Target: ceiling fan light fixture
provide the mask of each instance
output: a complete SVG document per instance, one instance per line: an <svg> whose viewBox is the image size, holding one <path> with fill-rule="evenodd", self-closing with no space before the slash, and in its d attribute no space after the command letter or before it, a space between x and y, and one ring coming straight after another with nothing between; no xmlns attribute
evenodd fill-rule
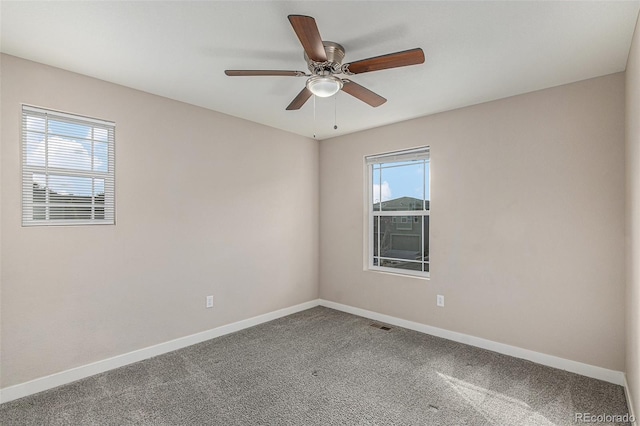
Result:
<svg viewBox="0 0 640 426"><path fill-rule="evenodd" d="M306 83L306 88L310 91L315 95L319 97L329 97L335 95L338 91L342 89L343 83L341 79L331 75L326 76L314 76L308 79Z"/></svg>

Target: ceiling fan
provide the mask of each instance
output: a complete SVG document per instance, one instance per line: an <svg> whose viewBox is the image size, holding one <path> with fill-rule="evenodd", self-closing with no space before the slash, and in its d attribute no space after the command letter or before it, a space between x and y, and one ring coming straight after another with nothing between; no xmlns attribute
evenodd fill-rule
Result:
<svg viewBox="0 0 640 426"><path fill-rule="evenodd" d="M379 106L386 102L385 98L362 86L346 78L337 77L338 74L351 75L424 63L425 59L422 49L417 48L369 58L349 63L342 64L345 54L345 48L338 43L322 40L314 18L302 15L289 15L288 18L304 49L304 56L311 74L301 71L265 70L226 70L225 75L230 76L281 76L308 77L305 86L287 107L286 110L299 110L311 96L329 97L341 90L374 107Z"/></svg>

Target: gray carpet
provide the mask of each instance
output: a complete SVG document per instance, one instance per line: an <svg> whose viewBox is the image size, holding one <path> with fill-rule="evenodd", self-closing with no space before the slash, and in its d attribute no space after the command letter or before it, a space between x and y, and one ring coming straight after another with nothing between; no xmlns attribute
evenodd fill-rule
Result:
<svg viewBox="0 0 640 426"><path fill-rule="evenodd" d="M0 424L5 425L437 425L575 425L575 413L623 415L627 413L623 387L393 326L388 330L372 327L370 320L322 307L318 307L245 330L85 379L0 406Z"/></svg>

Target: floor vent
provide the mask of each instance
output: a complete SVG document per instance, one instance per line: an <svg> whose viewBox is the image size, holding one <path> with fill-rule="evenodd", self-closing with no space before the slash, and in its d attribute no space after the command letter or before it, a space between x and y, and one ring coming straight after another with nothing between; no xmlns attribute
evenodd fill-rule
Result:
<svg viewBox="0 0 640 426"><path fill-rule="evenodd" d="M376 328L386 331L392 330L391 329L391 328L387 326L382 325L377 323L371 323L370 326Z"/></svg>

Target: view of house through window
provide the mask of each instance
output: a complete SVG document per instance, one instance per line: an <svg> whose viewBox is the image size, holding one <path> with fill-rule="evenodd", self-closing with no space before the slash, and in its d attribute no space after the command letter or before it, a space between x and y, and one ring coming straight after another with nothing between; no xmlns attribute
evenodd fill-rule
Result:
<svg viewBox="0 0 640 426"><path fill-rule="evenodd" d="M22 107L22 138L23 172L22 177L23 225L78 224L114 224L114 148L115 130L114 123L26 106Z"/></svg>
<svg viewBox="0 0 640 426"><path fill-rule="evenodd" d="M429 277L429 236L430 186L429 147L366 157L366 162L369 174L370 197L369 206L369 269L380 270Z"/></svg>

